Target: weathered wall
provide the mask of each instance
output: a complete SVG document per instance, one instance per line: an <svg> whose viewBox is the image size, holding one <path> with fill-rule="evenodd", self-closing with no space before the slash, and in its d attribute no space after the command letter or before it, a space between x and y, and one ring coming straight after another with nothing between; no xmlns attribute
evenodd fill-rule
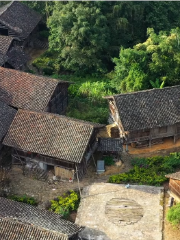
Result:
<svg viewBox="0 0 180 240"><path fill-rule="evenodd" d="M169 187L170 191L176 195L180 198L180 180L171 179L170 177L169 183Z"/></svg>
<svg viewBox="0 0 180 240"><path fill-rule="evenodd" d="M64 169L66 168L57 167L55 166L54 170L55 168L55 176L58 176L62 178L68 179L72 178L70 179L74 179L74 170Z"/></svg>
<svg viewBox="0 0 180 240"><path fill-rule="evenodd" d="M68 102L68 84L66 83L64 84L59 84L56 88L47 107L45 111L53 113L64 114L65 114L67 108Z"/></svg>
<svg viewBox="0 0 180 240"><path fill-rule="evenodd" d="M171 125L171 126L155 128L152 129L148 129L140 130L129 132L128 138L128 142L132 142L150 140L161 138L170 137L176 135L177 135L176 126L177 125ZM178 139L177 137L176 139Z"/></svg>

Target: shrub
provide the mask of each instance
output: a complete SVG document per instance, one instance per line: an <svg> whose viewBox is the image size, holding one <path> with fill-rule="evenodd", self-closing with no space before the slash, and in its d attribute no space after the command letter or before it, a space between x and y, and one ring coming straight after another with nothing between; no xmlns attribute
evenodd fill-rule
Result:
<svg viewBox="0 0 180 240"><path fill-rule="evenodd" d="M180 166L180 153L176 153L178 152L174 153L171 153L170 156L164 158L164 161L161 167L167 172L171 173L171 172L175 171L176 168Z"/></svg>
<svg viewBox="0 0 180 240"><path fill-rule="evenodd" d="M38 69L38 70L43 72L46 75L50 75L52 74L54 70L52 60L51 62L50 58L46 57L41 57L37 58L37 59L33 61L32 65Z"/></svg>
<svg viewBox="0 0 180 240"><path fill-rule="evenodd" d="M151 169L141 168L137 166L136 165L133 169L126 173L119 174L117 175L113 175L109 178L109 182L112 183L136 183L148 185L153 185L158 186L168 179L165 178L165 177L163 173L159 174L155 171L157 170L152 168Z"/></svg>
<svg viewBox="0 0 180 240"><path fill-rule="evenodd" d="M108 115L108 110L107 103L105 106L103 103L99 102L93 102L91 99L79 97L71 97L70 95L69 104L69 105L67 109L67 116L70 117L87 121L105 124L107 123ZM88 112L87 110L88 108Z"/></svg>
<svg viewBox="0 0 180 240"><path fill-rule="evenodd" d="M111 156L105 156L104 158L105 164L106 166L110 166L114 165L113 157Z"/></svg>
<svg viewBox="0 0 180 240"><path fill-rule="evenodd" d="M179 224L180 222L180 203L177 204L173 206L168 210L167 215L166 217L169 222L173 225L175 226Z"/></svg>
<svg viewBox="0 0 180 240"><path fill-rule="evenodd" d="M131 161L132 166L147 167L148 167L148 160L145 158L133 158Z"/></svg>
<svg viewBox="0 0 180 240"><path fill-rule="evenodd" d="M176 171L177 168L180 167L180 153L172 153L168 156L158 156L147 158L133 158L131 162L133 166L133 169L126 173L119 174L117 175L113 175L109 178L109 182L114 183L135 183L151 185L156 185L158 186L167 180L165 177L166 174L169 173Z"/></svg>
<svg viewBox="0 0 180 240"><path fill-rule="evenodd" d="M51 200L51 205L50 210L55 211L53 212L61 214L64 218L67 218L69 215L71 211L76 211L79 205L80 199L80 197L78 193L74 191L71 190L71 191L63 196L59 196L56 200Z"/></svg>
<svg viewBox="0 0 180 240"><path fill-rule="evenodd" d="M8 196L8 199L15 200L13 201L21 202L35 206L39 205L38 204L38 203L33 197L29 197L25 195L21 196L13 195L12 196Z"/></svg>
<svg viewBox="0 0 180 240"><path fill-rule="evenodd" d="M36 58L32 63L33 66L37 68L38 71L43 72L43 74L47 75L49 76L53 74L59 70L59 65L57 68L57 62L56 53L55 53L51 51L47 50L47 51L43 53L40 57Z"/></svg>

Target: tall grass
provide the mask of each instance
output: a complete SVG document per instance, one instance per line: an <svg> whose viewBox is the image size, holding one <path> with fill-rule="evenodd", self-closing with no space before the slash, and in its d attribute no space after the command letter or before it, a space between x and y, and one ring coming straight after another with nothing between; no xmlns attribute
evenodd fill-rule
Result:
<svg viewBox="0 0 180 240"><path fill-rule="evenodd" d="M75 84L71 84L69 88L69 105L67 111L67 116L72 117L79 119L106 124L107 122L109 109L108 111L108 105L107 100L103 99L104 96L111 95L117 92L113 89L110 84L110 79L106 77L94 77L90 76L84 77L79 77L72 75L53 75L50 77L57 78L63 80L67 80L72 82Z"/></svg>

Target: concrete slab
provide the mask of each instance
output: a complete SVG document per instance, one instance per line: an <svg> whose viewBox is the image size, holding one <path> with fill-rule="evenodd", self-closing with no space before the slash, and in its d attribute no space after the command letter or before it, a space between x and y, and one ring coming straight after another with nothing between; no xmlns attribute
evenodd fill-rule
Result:
<svg viewBox="0 0 180 240"><path fill-rule="evenodd" d="M112 240L162 240L162 229L163 207L163 195L164 191L162 187L157 187L138 185L130 185L129 189L124 187L126 185L105 183L97 183L89 186L83 189L81 201L76 220L76 223L87 227L102 231ZM98 238L94 240L99 240Z"/></svg>

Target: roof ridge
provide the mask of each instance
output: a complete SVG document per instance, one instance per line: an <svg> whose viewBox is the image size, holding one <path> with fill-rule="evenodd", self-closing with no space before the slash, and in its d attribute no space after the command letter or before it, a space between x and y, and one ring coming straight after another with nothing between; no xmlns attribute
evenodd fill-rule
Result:
<svg viewBox="0 0 180 240"><path fill-rule="evenodd" d="M92 123L90 122L79 119L72 118L67 116L54 113L46 112L40 112L31 110L23 109L18 109L17 113L18 112L25 112L34 114L39 115L49 116L52 117L56 117L60 119L66 119L71 121L77 123L90 126L93 127L94 127L93 124L95 125L104 126L105 126L105 124L101 124L92 122Z"/></svg>
<svg viewBox="0 0 180 240"><path fill-rule="evenodd" d="M6 26L6 27L11 29L17 37L24 41L34 29L42 18L40 14L33 9L29 7L25 4L20 2L21 1L13 1L9 4L4 6L0 9L0 22ZM17 18L15 22L14 18Z"/></svg>
<svg viewBox="0 0 180 240"><path fill-rule="evenodd" d="M2 13L1 11L0 14L1 15L15 2L16 1L11 1L11 2L6 4L1 7L0 8L1 9L3 9Z"/></svg>
<svg viewBox="0 0 180 240"><path fill-rule="evenodd" d="M180 85L176 85L174 86L170 86L162 88L158 88L148 89L136 91L133 92L121 93L109 96L102 97L104 98L108 98L117 97L121 95L122 96L123 94L123 96L127 95L131 95L140 93L145 92L160 91L165 89L169 89L173 88L180 87Z"/></svg>
<svg viewBox="0 0 180 240"><path fill-rule="evenodd" d="M41 75L34 74L26 72L20 71L15 69L11 69L5 68L0 66L0 71L9 72L18 72L20 74L28 76L28 75L41 78L52 80L55 82L57 82L57 84L62 82L66 83L70 83L71 84L72 82L62 80L49 77Z"/></svg>

